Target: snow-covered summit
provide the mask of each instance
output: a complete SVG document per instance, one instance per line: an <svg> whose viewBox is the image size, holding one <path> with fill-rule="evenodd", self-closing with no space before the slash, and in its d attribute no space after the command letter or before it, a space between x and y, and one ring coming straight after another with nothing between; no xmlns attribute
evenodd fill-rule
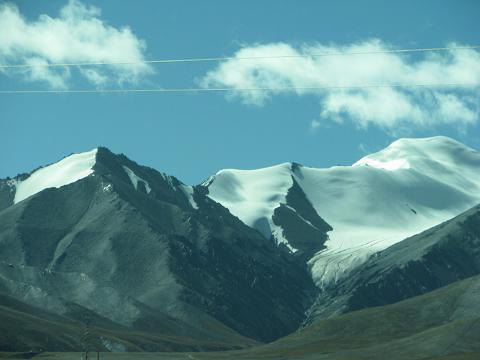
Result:
<svg viewBox="0 0 480 360"><path fill-rule="evenodd" d="M19 180L15 182L16 192L15 191L14 203L17 203L45 189L54 187L57 188L77 181L88 176L93 173L93 167L96 161L97 148L90 151L71 155L55 163L39 169L33 172L29 177L24 180Z"/></svg>
<svg viewBox="0 0 480 360"><path fill-rule="evenodd" d="M100 175L102 179L102 185L104 192L110 192L114 187L113 183L120 181L129 185L136 191L151 196L179 196L184 198L193 209L199 209L194 199L194 190L192 186L186 185L173 177L150 168L139 165L122 154L114 154L108 148L100 147L89 151L70 155L55 163L40 168L25 176L20 176L3 182L8 188L9 193L13 193L12 200L7 206L18 203L48 188L59 188L76 182L90 176Z"/></svg>
<svg viewBox="0 0 480 360"><path fill-rule="evenodd" d="M399 139L382 151L366 156L351 166L337 166L326 169L318 169L302 166L294 168L285 164L258 170L231 170L221 171L212 178L208 186L210 197L227 207L235 215L249 225L262 231L262 224L272 223L271 215L276 207L285 202L285 196L294 181L298 184L320 217L333 227L325 244L326 248L315 255L310 261L314 278L319 285L324 285L344 275L357 264L361 263L371 254L455 216L480 202L480 153L446 136L418 139ZM282 229L277 227L271 233L283 235ZM291 240L283 236L283 241L287 242Z"/></svg>
<svg viewBox="0 0 480 360"><path fill-rule="evenodd" d="M364 165L387 170L393 170L415 168L419 170L434 163L448 166L452 165L452 162L460 160L465 165L470 162L473 165L478 165L478 159L477 152L461 143L445 136L438 136L426 138L407 138L396 140L386 148L378 152L365 156L351 166L360 166Z"/></svg>

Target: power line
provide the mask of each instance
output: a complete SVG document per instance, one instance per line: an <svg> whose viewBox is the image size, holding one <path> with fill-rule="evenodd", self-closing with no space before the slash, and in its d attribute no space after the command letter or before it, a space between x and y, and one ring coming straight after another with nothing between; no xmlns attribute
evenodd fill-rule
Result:
<svg viewBox="0 0 480 360"><path fill-rule="evenodd" d="M438 83L436 84L381 84L359 85L348 85L330 86L330 85L310 87L297 87L293 86L281 87L268 87L246 88L169 88L147 89L77 89L65 90L61 89L55 90L0 90L0 94L37 94L41 93L50 94L77 94L100 93L185 93L208 92L234 92L239 91L243 92L252 91L276 91L299 90L332 90L376 88L393 88L426 87L479 87L478 83L448 83L444 84Z"/></svg>
<svg viewBox="0 0 480 360"><path fill-rule="evenodd" d="M396 49L387 50L371 51L343 52L329 52L309 54L289 55L252 56L240 57L217 57L195 58L171 59L147 60L125 61L86 62L70 63L55 63L33 64L22 64L0 65L0 69L43 67L62 67L85 66L121 65L155 64L168 63L183 63L206 62L215 62L233 60L251 60L274 59L303 58L323 57L330 56L363 55L381 54L402 53L427 52L454 51L472 49L480 49L480 45L469 45L467 46L446 47L426 48Z"/></svg>

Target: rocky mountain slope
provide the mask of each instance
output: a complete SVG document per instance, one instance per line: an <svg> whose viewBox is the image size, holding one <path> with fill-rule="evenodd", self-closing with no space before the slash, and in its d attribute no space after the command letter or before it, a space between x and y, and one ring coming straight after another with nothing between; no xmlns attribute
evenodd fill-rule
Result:
<svg viewBox="0 0 480 360"><path fill-rule="evenodd" d="M354 312L330 319L318 321L291 335L270 344L239 352L234 358L241 359L345 359L353 360L390 359L476 359L480 354L480 276L475 276L455 283L437 290L390 305L370 308Z"/></svg>
<svg viewBox="0 0 480 360"><path fill-rule="evenodd" d="M393 304L356 311L330 319L318 321L290 335L272 343L241 350L227 351L186 353L182 352L152 353L135 353L135 359L142 360L182 360L186 359L209 360L239 359L244 360L283 360L287 359L304 360L388 360L478 360L480 352L480 276L475 276L422 295ZM79 358L79 353L43 353L32 358L73 360ZM127 359L132 355L115 353L117 354L102 354L102 358L113 359ZM31 358L31 354L0 354L0 358Z"/></svg>
<svg viewBox="0 0 480 360"><path fill-rule="evenodd" d="M78 305L71 304L69 312L62 315L55 314L24 303L12 297L0 293L0 351L12 352L13 351L31 353L41 352L45 350L54 351L75 351L86 350L107 352L144 351L156 351L217 350L250 346L258 344L254 341L234 334L222 341L216 340L200 339L195 336L195 329L192 329L192 336L187 335L179 335L173 336L171 332L162 332L136 329L118 324L100 316L89 310ZM174 319L165 318L164 322L171 326L183 326Z"/></svg>
<svg viewBox="0 0 480 360"><path fill-rule="evenodd" d="M312 322L316 319L332 317L347 312L365 308L393 303L416 296L480 273L480 204L450 220L400 242L382 251L376 253L340 283L330 285L320 291L315 303L310 310L308 322Z"/></svg>
<svg viewBox="0 0 480 360"><path fill-rule="evenodd" d="M202 342L218 342L235 348L252 342L245 337L263 341L269 341L294 331L303 320L313 297L314 287L306 268L293 256L235 218L223 207L206 196L202 187L194 188L183 184L175 178L138 165L122 155L115 155L103 147L87 153L71 155L57 163L38 169L30 174L2 181L0 187L0 291L22 302L79 321L94 321L98 316L121 326L157 334L192 338ZM78 314L71 309L79 307L94 314L93 319L83 311Z"/></svg>

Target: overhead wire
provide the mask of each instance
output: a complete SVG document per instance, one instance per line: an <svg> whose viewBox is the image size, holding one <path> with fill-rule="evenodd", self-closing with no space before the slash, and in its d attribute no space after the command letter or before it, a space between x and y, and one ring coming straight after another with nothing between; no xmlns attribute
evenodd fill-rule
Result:
<svg viewBox="0 0 480 360"><path fill-rule="evenodd" d="M234 92L263 91L284 91L332 90L340 90L374 88L393 88L426 87L478 87L480 84L474 83L434 83L430 84L379 84L357 85L343 85L333 86L327 85L323 86L301 87L292 86L278 87L265 87L243 88L161 88L139 89L63 89L41 90L0 90L0 94L35 94L39 93L58 94L70 94L109 93L107 94L118 93L185 93L208 92Z"/></svg>
<svg viewBox="0 0 480 360"><path fill-rule="evenodd" d="M465 50L480 49L480 45L467 45L465 46L442 47L426 48L394 49L386 50L361 51L347 52L328 52L307 54L285 55L251 56L242 56L193 58L166 59L142 60L109 61L89 62L65 63L47 63L25 64L0 64L0 69L26 68L41 67L63 67L86 66L130 65L147 64L178 63L213 62L236 60L251 60L274 59L303 58L310 58L332 56L365 55L399 53L430 52L450 51Z"/></svg>
<svg viewBox="0 0 480 360"><path fill-rule="evenodd" d="M280 87L226 88L166 88L134 89L69 89L33 90L29 89L23 90L0 90L0 94L25 94L48 93L52 94L71 93L83 94L94 93L184 93L211 92L236 92L259 91L295 91L347 89L382 88L435 87L476 87L480 84L472 83L449 83L443 84L439 83L429 84L405 84L398 83L394 84L323 85L307 87L289 86ZM297 58L309 58L329 56L362 55L400 53L451 51L474 49L480 49L480 45L468 45L464 46L398 49L370 51L344 52L329 52L308 54L286 55L253 56L237 57L218 57L196 58L170 59L127 61L93 62L63 63L21 64L0 65L0 69L15 69L39 67L105 66L110 65L160 64L167 63L220 62L218 61L241 60L280 59Z"/></svg>

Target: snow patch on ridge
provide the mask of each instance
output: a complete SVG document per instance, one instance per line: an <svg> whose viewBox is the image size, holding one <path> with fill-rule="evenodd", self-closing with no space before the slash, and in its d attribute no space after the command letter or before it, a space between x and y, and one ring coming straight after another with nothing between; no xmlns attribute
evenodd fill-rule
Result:
<svg viewBox="0 0 480 360"><path fill-rule="evenodd" d="M123 166L124 171L125 171L129 178L131 182L135 189L136 190L138 190L138 184L139 182L143 182L145 184L145 188L148 195L151 191L151 188L148 182L135 174L131 169L126 166Z"/></svg>
<svg viewBox="0 0 480 360"><path fill-rule="evenodd" d="M88 176L93 173L93 167L96 161L97 148L88 152L71 155L63 159L58 162L35 171L26 179L22 181L17 181L14 185L16 189L14 200L15 204L47 188L58 188L70 184Z"/></svg>
<svg viewBox="0 0 480 360"><path fill-rule="evenodd" d="M190 186L182 184L180 187L183 193L184 193L193 209L198 209L198 205L195 201L193 197L193 195L194 191L192 186Z"/></svg>
<svg viewBox="0 0 480 360"><path fill-rule="evenodd" d="M287 238L285 238L283 233L283 229L281 226L277 225L272 222L270 226L271 226L271 232L274 237L276 241L277 245L282 244L283 244L293 253L297 252L299 250L295 248L289 243L289 242Z"/></svg>

